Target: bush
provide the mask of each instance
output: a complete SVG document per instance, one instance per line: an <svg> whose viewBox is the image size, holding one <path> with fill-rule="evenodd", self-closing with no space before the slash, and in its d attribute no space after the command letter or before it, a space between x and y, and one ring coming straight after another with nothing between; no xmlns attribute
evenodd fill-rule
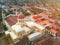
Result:
<svg viewBox="0 0 60 45"><path fill-rule="evenodd" d="M4 26L3 24L4 30L8 30L5 24Z"/></svg>
<svg viewBox="0 0 60 45"><path fill-rule="evenodd" d="M9 14L13 14L13 11L8 11L8 13L7 11L5 15L8 16Z"/></svg>
<svg viewBox="0 0 60 45"><path fill-rule="evenodd" d="M4 36L2 35L4 34L0 33L0 37Z"/></svg>
<svg viewBox="0 0 60 45"><path fill-rule="evenodd" d="M30 15L27 11L26 9L25 11L21 12L26 16Z"/></svg>
<svg viewBox="0 0 60 45"><path fill-rule="evenodd" d="M0 12L0 22L2 22L2 14Z"/></svg>

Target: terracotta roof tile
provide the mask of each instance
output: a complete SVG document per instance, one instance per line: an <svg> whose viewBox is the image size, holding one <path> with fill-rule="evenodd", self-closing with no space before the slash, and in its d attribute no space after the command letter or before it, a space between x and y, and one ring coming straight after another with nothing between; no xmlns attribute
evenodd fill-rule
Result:
<svg viewBox="0 0 60 45"><path fill-rule="evenodd" d="M54 42L52 38L50 37L46 37L45 39L38 41L34 44L32 45L53 45L53 41ZM51 44L51 42L52 42L52 43Z"/></svg>
<svg viewBox="0 0 60 45"><path fill-rule="evenodd" d="M50 31L55 34L57 33L56 30L52 29Z"/></svg>
<svg viewBox="0 0 60 45"><path fill-rule="evenodd" d="M6 22L11 26L15 24L17 21L17 16L11 16L6 18L5 17Z"/></svg>
<svg viewBox="0 0 60 45"><path fill-rule="evenodd" d="M6 18L5 19L7 23L11 26L17 23L18 19L17 21L18 16L17 14L17 16L10 16ZM19 15L20 16L19 19L21 19L21 15ZM22 18L23 18L23 17L22 16Z"/></svg>

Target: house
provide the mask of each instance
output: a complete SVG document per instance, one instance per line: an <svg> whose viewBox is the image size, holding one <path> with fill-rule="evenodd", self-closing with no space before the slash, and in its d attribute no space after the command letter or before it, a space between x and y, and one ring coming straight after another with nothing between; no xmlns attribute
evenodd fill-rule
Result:
<svg viewBox="0 0 60 45"><path fill-rule="evenodd" d="M43 34L45 32L44 28L45 29L44 27L36 23L36 22L35 22L30 21L26 22L26 24L29 28L34 29L37 31L38 31Z"/></svg>
<svg viewBox="0 0 60 45"><path fill-rule="evenodd" d="M41 14L33 15L32 18L33 21L39 20L44 18L45 19L49 20L51 22L55 23L55 20L51 18L50 18L44 13L39 13Z"/></svg>
<svg viewBox="0 0 60 45"><path fill-rule="evenodd" d="M25 17L21 15L23 14L18 14L20 15L15 15L7 16L4 20L5 24L9 30L11 30L11 26L17 23L19 18L20 19L24 18Z"/></svg>
<svg viewBox="0 0 60 45"><path fill-rule="evenodd" d="M47 37L43 39L38 41L34 44L32 45L52 45L56 42L53 41L55 40L50 37Z"/></svg>
<svg viewBox="0 0 60 45"><path fill-rule="evenodd" d="M35 20L42 18L42 16L38 15L34 15L33 14L32 19Z"/></svg>
<svg viewBox="0 0 60 45"><path fill-rule="evenodd" d="M48 16L45 16L42 12L41 14L32 16L32 19L37 23L42 26L46 29L47 29L50 34L56 37L57 33L57 28L58 30L56 23L55 25L55 21L52 19L48 18ZM39 27L40 27L40 26L39 25ZM36 27L35 26L35 28L36 28Z"/></svg>

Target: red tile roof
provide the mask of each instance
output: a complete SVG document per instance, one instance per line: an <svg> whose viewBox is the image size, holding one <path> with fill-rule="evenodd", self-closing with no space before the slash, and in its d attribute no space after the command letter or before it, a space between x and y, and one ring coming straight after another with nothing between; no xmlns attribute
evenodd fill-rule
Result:
<svg viewBox="0 0 60 45"><path fill-rule="evenodd" d="M50 30L50 31L55 34L57 33L57 31L53 29Z"/></svg>
<svg viewBox="0 0 60 45"><path fill-rule="evenodd" d="M19 14L18 17L19 19L23 19L25 17L24 14Z"/></svg>
<svg viewBox="0 0 60 45"><path fill-rule="evenodd" d="M19 19L25 18L21 15L20 14L18 18L18 14L17 16L10 16L6 18L5 19L7 23L11 26L17 23L19 17Z"/></svg>
<svg viewBox="0 0 60 45"><path fill-rule="evenodd" d="M17 16L12 16L5 18L6 22L11 26L15 24L16 24L17 20Z"/></svg>
<svg viewBox="0 0 60 45"><path fill-rule="evenodd" d="M52 27L51 32L56 34L57 33L57 29L60 29L60 26L58 26L55 24L55 20L54 20L50 18L48 18L48 15L47 17L45 13L41 13L38 15L34 15L32 18L39 24L45 27L48 26L52 26L53 28ZM45 19L43 20L39 19L41 18Z"/></svg>
<svg viewBox="0 0 60 45"><path fill-rule="evenodd" d="M39 15L35 15L34 14L33 19L38 19L43 17Z"/></svg>
<svg viewBox="0 0 60 45"><path fill-rule="evenodd" d="M34 20L36 20L42 18L49 20L51 22L55 23L55 20L51 18L49 18L45 13L41 13L37 15L35 15L31 18Z"/></svg>
<svg viewBox="0 0 60 45"><path fill-rule="evenodd" d="M55 29L56 31L57 27L57 26L58 25L54 24L49 25L53 27L53 29Z"/></svg>
<svg viewBox="0 0 60 45"><path fill-rule="evenodd" d="M60 29L60 26L57 26L58 29Z"/></svg>
<svg viewBox="0 0 60 45"><path fill-rule="evenodd" d="M32 45L53 45L54 40L50 37L47 37L42 40L37 41L35 44Z"/></svg>

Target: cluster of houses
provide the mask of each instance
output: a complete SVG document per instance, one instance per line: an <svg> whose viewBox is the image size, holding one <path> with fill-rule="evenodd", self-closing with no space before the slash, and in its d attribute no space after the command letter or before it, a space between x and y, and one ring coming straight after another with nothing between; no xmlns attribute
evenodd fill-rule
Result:
<svg viewBox="0 0 60 45"><path fill-rule="evenodd" d="M25 36L27 37L29 41L33 41L38 39L44 35L46 30L52 35L55 37L57 36L57 30L56 32L57 29L60 30L59 26L55 25L55 20L53 19L48 18L48 16L47 16L42 13L41 13L37 15L31 15L30 19L31 18L30 22L28 19L28 21L24 21L24 17L22 16L23 14L16 15L12 15L7 17L4 19L4 23L5 23L8 29L9 30L5 31L6 36L11 38L13 42L15 42L21 39L23 39L24 35ZM23 22L22 20L23 18Z"/></svg>
<svg viewBox="0 0 60 45"><path fill-rule="evenodd" d="M10 16L6 18L5 19L4 21L8 29L9 30L5 31L6 36L8 36L13 40L11 41L15 41L14 42L18 40L23 39L24 36L27 36L28 40L31 41L35 40L39 38L44 35L45 30L43 29L46 29L42 26L33 21L28 21L21 23L23 22L19 21L20 18L21 21L21 16L19 19L18 19L18 15L13 16ZM22 14L19 15L20 17L21 15Z"/></svg>

